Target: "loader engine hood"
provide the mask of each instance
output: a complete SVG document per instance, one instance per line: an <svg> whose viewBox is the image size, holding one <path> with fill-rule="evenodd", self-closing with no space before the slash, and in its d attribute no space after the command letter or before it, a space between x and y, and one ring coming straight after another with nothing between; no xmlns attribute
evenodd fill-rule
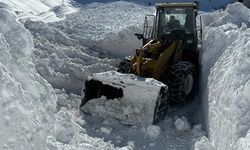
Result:
<svg viewBox="0 0 250 150"><path fill-rule="evenodd" d="M161 103L162 99L166 100L167 86L164 84L152 78L143 78L136 76L132 74L124 74L114 71L108 71L110 72L98 73L94 74L88 77L85 83L85 94L82 103L81 110L86 113L99 116L106 118L106 117L111 118L118 120L123 124L136 125L149 125L153 123L157 119L155 116L155 109L156 105Z"/></svg>

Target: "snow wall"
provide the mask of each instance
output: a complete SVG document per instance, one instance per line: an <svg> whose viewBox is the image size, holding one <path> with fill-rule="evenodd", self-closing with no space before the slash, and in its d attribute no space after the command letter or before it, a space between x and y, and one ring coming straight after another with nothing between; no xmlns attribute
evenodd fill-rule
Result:
<svg viewBox="0 0 250 150"><path fill-rule="evenodd" d="M66 105L70 108L60 106L56 105L59 101L61 105L67 101L68 96L59 90L54 90L50 84L43 78L38 73L33 62L32 56L35 50L33 38L29 31L25 29L24 25L17 21L17 17L10 11L5 8L1 8L0 11L0 73L0 115L2 116L0 122L0 149L7 150L11 149L12 150L56 150L60 149L69 150L75 149L96 150L113 150L117 149L124 150L132 149L129 147L117 148L109 142L104 142L103 139L90 137L88 135L83 127L85 123L79 114L77 109L73 110L70 105ZM75 99L80 99L80 97L75 96Z"/></svg>
<svg viewBox="0 0 250 150"><path fill-rule="evenodd" d="M73 8L70 3L70 0L52 0L54 1L48 0L0 0L0 8L7 8L16 14L19 20L20 19L25 20L30 19L36 21L51 22L58 21L64 19L67 14L71 13L76 12L77 9Z"/></svg>
<svg viewBox="0 0 250 150"><path fill-rule="evenodd" d="M81 67L94 61L98 57L90 57L79 52L79 46L83 49L84 45L75 45L70 42L77 40L77 34L70 34L71 28L82 27L75 20L62 22L61 25L50 25L56 28L51 32L43 32L45 33L51 33L46 36L52 39L60 38L56 41L46 40L38 46L35 56L31 56L33 49L33 42L31 37L21 24L16 21L16 17L5 10L1 9L0 29L1 35L0 77L2 82L0 90L1 106L0 112L1 116L6 116L0 121L1 129L1 137L0 144L5 148L20 149L45 149L47 143L49 149L55 149L59 148L72 149L78 147L89 149L94 149L94 145L100 149L113 149L112 145L105 143L101 140L92 138L85 134L79 136L79 132L85 132L80 130L72 119L74 118L65 108L55 114L55 109L57 98L54 91L51 87L36 71L37 66L45 67L48 71L40 73L46 77L46 73L50 73L54 71L54 76L62 74L67 75L73 72L75 74L81 72L74 72ZM210 141L205 138L196 143L196 149L249 149L250 133L249 129L250 123L249 112L250 108L249 99L249 84L249 64L249 46L249 23L250 13L248 9L241 4L237 3L233 5L229 5L225 11L218 11L211 13L203 14L204 30L204 36L202 58L202 68L204 92L204 104L207 104L207 128ZM104 26L86 26L88 33L97 29L102 30ZM57 49L57 44L63 44L69 46L63 50ZM43 34L39 33L35 39L36 40L43 38ZM56 29L64 30L67 35L67 37ZM60 36L48 36L52 33L59 33ZM99 54L84 51L88 54L99 56ZM97 70L102 67L92 70L92 66L89 66L89 72ZM122 30L111 30L104 30L118 33ZM65 73L64 71L73 66L74 69ZM56 65L62 68L61 72L57 70ZM48 28L44 24L38 27ZM60 62L69 62L70 66ZM71 59L75 56L79 56L78 59ZM63 38L70 39L68 43L64 41L67 41ZM54 48L58 51L50 52ZM90 16L95 15L93 10ZM98 60L100 65L103 61ZM108 64L113 62L107 60ZM64 83L59 80L57 83ZM118 36L121 40L123 36ZM93 41L98 41L96 37ZM75 48L73 52L70 48ZM117 37L115 33L113 38ZM111 4L106 6L112 7ZM129 30L132 28L124 28ZM42 49L46 51L38 51ZM32 63L31 57L34 59Z"/></svg>
<svg viewBox="0 0 250 150"><path fill-rule="evenodd" d="M25 26L31 31L34 37L38 42L34 58L34 62L39 73L55 87L60 88L68 88L69 91L77 93L82 86L82 83L88 74L108 69L115 69L112 65L115 61L110 59L106 60L101 60L97 58L101 56L114 58L123 56L131 53L126 46L127 45L131 46L141 44L129 39L134 31L139 31L140 26L139 22L143 22L143 16L148 13L152 14L154 9L139 6L132 3L117 2L113 3L101 4L96 3L85 6L79 14L72 14L71 19L62 21L55 24L49 24L26 22ZM204 35L202 57L202 80L205 117L208 133L211 143L205 138L196 144L196 149L235 149L243 147L247 147L249 136L247 133L249 129L249 74L248 68L249 64L248 60L249 54L248 45L249 19L249 10L241 4L237 3L228 6L226 10L203 14ZM68 84L62 84L75 80L72 85ZM123 14L128 12L128 16L123 18ZM119 43L124 42L122 47ZM116 12L118 6L120 11ZM97 16L94 19L90 16ZM128 6L132 9L127 10ZM61 49L63 44L65 48ZM133 21L138 19L138 22ZM128 37L127 33L131 34Z"/></svg>
<svg viewBox="0 0 250 150"><path fill-rule="evenodd" d="M46 24L42 22L25 21L25 27L30 30L35 40L35 47L36 49L33 56L37 71L55 88L64 89L69 93L80 94L84 83L87 76L94 73L112 70L116 70L120 60L116 60L134 54L134 50L142 45L142 41L138 40L134 34L135 33L142 33L142 31L145 14L154 14L154 7L147 7L127 2L116 2L104 4L96 3L83 6L77 13L70 14L68 18L59 22Z"/></svg>
<svg viewBox="0 0 250 150"><path fill-rule="evenodd" d="M250 70L250 24L250 10L239 2L232 5L228 5L225 11L220 10L211 13L207 13L202 15L204 26L204 35L202 57L202 79L204 107L208 136L211 142L211 143L203 139L195 145L197 149L216 149L221 150L230 149L234 150L237 149L241 150L250 148L250 140L249 136L250 132Z"/></svg>
<svg viewBox="0 0 250 150"><path fill-rule="evenodd" d="M38 149L45 149L46 145L47 135L54 135L55 131L53 120L55 119L54 114L57 98L51 85L37 73L35 67L30 58L34 46L31 34L26 30L22 24L16 21L16 17L8 12L8 11L0 8L0 54L1 52L0 61L0 113L1 117L0 124L1 128L0 133L0 141L1 149L23 149L27 150Z"/></svg>

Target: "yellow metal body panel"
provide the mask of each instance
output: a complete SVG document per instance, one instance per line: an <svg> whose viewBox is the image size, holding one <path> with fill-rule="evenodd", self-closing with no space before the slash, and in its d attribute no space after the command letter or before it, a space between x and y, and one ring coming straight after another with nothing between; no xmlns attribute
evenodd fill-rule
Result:
<svg viewBox="0 0 250 150"><path fill-rule="evenodd" d="M176 59L180 59L181 57L179 52L177 53L175 52L180 51L181 44L179 43L181 42L175 41L167 48L166 49L163 53L162 52L158 59L153 73L153 78L157 79L158 80L159 80L161 75L168 65L171 63L179 61L180 60L176 60ZM170 61L173 60L173 62ZM174 59L171 59L172 58Z"/></svg>
<svg viewBox="0 0 250 150"><path fill-rule="evenodd" d="M149 44L147 47L148 48L148 52L155 53L159 53L159 48L160 50L161 45L160 41L157 41L157 42Z"/></svg>
<svg viewBox="0 0 250 150"><path fill-rule="evenodd" d="M153 59L144 59L144 62L141 69L144 75L144 76L148 76L152 77L152 74L155 68L157 60Z"/></svg>
<svg viewBox="0 0 250 150"><path fill-rule="evenodd" d="M171 45L165 49L161 54L160 51L162 45L160 41L156 41L150 40L146 45L141 48L136 50L136 54L132 60L132 65L131 72L137 75L147 77L152 77L158 80L166 67L171 64L178 62L181 58L182 50L181 52L182 42L180 41L173 41ZM149 58L145 57L145 51L148 51L146 52L151 54Z"/></svg>
<svg viewBox="0 0 250 150"><path fill-rule="evenodd" d="M136 50L134 57L131 62L131 67L130 71L135 74L139 76L150 77L152 77L158 80L159 80L161 75L167 68L168 67L176 63L182 59L182 42L181 40L173 41L168 46L163 49L161 41L157 41L153 39L154 40L151 40L142 47ZM181 8L186 7L195 9L199 8L197 3L157 3L155 8Z"/></svg>
<svg viewBox="0 0 250 150"><path fill-rule="evenodd" d="M136 74L138 75L142 75L141 71L141 67L143 63L143 56L142 51L139 51L139 56L137 53L136 55L135 59L136 57Z"/></svg>
<svg viewBox="0 0 250 150"><path fill-rule="evenodd" d="M133 59L132 60L132 67L131 72L137 75L141 76L145 76L150 74L150 71L152 75L152 71L155 65L156 59L158 58L159 52L160 51L158 51L161 45L160 41L156 42L153 40L151 40L141 48L136 50L136 53ZM146 58L144 55L145 52L143 51L146 51L152 55L153 55L156 57Z"/></svg>

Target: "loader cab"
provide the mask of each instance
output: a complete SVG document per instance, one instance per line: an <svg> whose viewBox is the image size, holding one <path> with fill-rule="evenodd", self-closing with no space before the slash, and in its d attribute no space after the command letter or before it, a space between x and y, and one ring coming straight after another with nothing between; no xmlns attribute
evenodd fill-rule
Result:
<svg viewBox="0 0 250 150"><path fill-rule="evenodd" d="M143 39L143 45L145 45L149 40L153 39L157 39L159 40L163 38L170 38L174 36L170 34L173 33L178 34L181 38L185 38L190 43L194 44L193 48L198 42L198 36L196 23L196 19L198 8L198 4L196 3L159 3L157 4L156 5L156 15L146 15L144 23L143 34L137 34L135 35L139 38L137 39Z"/></svg>
<svg viewBox="0 0 250 150"><path fill-rule="evenodd" d="M146 15L144 23L143 34L135 34L138 39L142 39L142 45L144 46L152 40L159 41L163 43L160 51L165 49L174 41L182 41L182 48L181 57L183 61L189 61L193 63L198 69L199 67L200 57L199 53L202 42L202 26L201 17L198 18L198 2L192 3L156 3L156 15ZM198 23L195 21L199 19Z"/></svg>
<svg viewBox="0 0 250 150"><path fill-rule="evenodd" d="M177 4L173 3L169 4L168 3L160 4L156 5L157 11L156 16L156 20L155 24L156 28L155 35L154 35L156 39L160 39L165 35L170 35L172 31L177 30L181 31L187 35L189 35L189 39L193 38L194 39L195 39L197 34L196 27L196 20L197 8L196 10L197 5L195 3L181 4Z"/></svg>

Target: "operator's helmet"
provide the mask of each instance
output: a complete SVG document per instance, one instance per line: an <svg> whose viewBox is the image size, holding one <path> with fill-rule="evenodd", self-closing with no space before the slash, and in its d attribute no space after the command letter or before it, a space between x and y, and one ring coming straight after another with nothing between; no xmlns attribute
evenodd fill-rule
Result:
<svg viewBox="0 0 250 150"><path fill-rule="evenodd" d="M170 17L171 22L173 20L175 20L175 18L172 14Z"/></svg>

